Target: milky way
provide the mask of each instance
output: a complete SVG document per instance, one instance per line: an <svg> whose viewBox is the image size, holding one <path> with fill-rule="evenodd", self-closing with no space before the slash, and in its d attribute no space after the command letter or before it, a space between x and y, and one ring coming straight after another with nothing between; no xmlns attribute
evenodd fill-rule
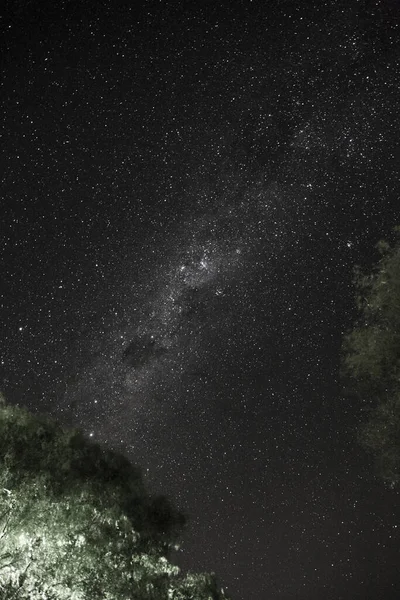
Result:
<svg viewBox="0 0 400 600"><path fill-rule="evenodd" d="M368 270L376 259L373 246L399 222L400 179L398 142L400 135L399 7L394 0L190 2L162 0L65 3L5 2L9 15L0 20L3 67L0 167L2 190L2 284L0 308L3 333L0 362L3 393L10 400L82 428L95 441L117 447L144 470L150 489L169 495L191 517L179 563L191 570L216 571L234 600L398 599L399 498L396 490L385 490L375 478L370 460L357 445L356 429L365 416L358 399L345 394L339 379L342 334L356 321L352 281L355 263Z"/></svg>
<svg viewBox="0 0 400 600"><path fill-rule="evenodd" d="M277 208L284 200L284 190L274 182L267 185L263 182L257 182L250 186L226 189L225 197L205 212L203 208L204 199L198 199L197 215L178 225L171 239L164 243L165 256L159 257L150 282L132 280L127 288L145 290L141 295L125 299L99 336L97 353L75 381L66 390L65 403L73 408L75 418L79 419L111 401L116 408L111 418L118 421L123 413L125 418L141 423L144 418L153 422L166 417L159 405L159 395L173 389L178 401L180 382L205 375L212 366L208 350L223 336L227 348L238 341L228 336L229 328L246 294L246 285L257 270L259 245L268 246L271 261L270 268L274 268L274 259L281 245L278 232L282 226L277 217ZM106 410L97 417L97 434L109 438L113 425Z"/></svg>
<svg viewBox="0 0 400 600"><path fill-rule="evenodd" d="M299 119L280 141L280 161L273 172L266 167L277 159L272 150L255 169L242 157L232 157L232 139L225 148L219 143L218 152L222 157L210 183L197 177L196 184L188 187L184 200L190 207L174 225L168 235L161 235L156 244L147 249L154 267L145 280L139 272L130 278L129 267L124 278L128 291L98 335L96 356L67 390L65 397L66 406L72 405L76 419L96 413L94 428L101 437L110 438L110 432L116 428L122 414L140 424L144 418L156 422L167 417L160 407L160 397L172 390L177 403L187 380L205 377L213 362L208 349L226 339L226 348L239 342L228 334L233 321L246 309L246 289L258 276L261 263L264 276L276 269L277 261L287 247L295 247L307 232L300 229L306 211L315 210L316 224L319 218L320 197L344 169L357 174L372 168L374 153L379 152L383 139L377 132L393 110L376 90L379 77L375 74L376 81L369 80L363 93L349 96L345 102L333 102L330 92L306 120ZM111 414L99 408L111 400L116 409ZM266 144L271 134L268 126L264 132L257 131ZM330 224L321 222L328 236ZM349 202L357 202L357 193ZM366 182L360 180L361 191Z"/></svg>

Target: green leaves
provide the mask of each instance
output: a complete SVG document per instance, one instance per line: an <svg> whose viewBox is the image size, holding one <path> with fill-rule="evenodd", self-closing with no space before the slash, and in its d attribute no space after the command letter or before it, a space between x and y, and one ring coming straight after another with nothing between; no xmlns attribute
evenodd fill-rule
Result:
<svg viewBox="0 0 400 600"><path fill-rule="evenodd" d="M363 275L358 268L355 273L356 300L359 311L359 322L345 337L343 345L343 361L345 373L352 378L362 397L374 404L369 420L360 428L359 437L362 444L374 454L379 473L386 480L395 483L400 479L400 241L392 247L385 241L378 242L377 248L381 257L370 275ZM394 229L400 234L400 226Z"/></svg>
<svg viewBox="0 0 400 600"><path fill-rule="evenodd" d="M140 471L123 456L92 443L76 430L67 431L55 423L15 407L1 406L0 411L0 593L1 599L40 600L129 600L168 600L172 598L190 600L222 600L226 597L218 588L213 577L200 575L180 576L178 567L169 562L168 554L184 524L184 518L164 496L152 497L145 490Z"/></svg>

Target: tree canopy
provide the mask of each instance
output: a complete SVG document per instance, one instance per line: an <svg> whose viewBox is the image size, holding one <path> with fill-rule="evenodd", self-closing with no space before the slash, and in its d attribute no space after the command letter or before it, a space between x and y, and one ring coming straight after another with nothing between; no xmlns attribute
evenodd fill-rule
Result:
<svg viewBox="0 0 400 600"><path fill-rule="evenodd" d="M122 455L93 443L78 430L69 430L46 418L34 415L25 410L3 404L0 411L0 598L26 600L174 600L223 600L227 597L219 587L213 574L194 574L180 575L178 567L170 562L171 549L176 545L186 521L165 496L153 497L146 491L140 470Z"/></svg>
<svg viewBox="0 0 400 600"><path fill-rule="evenodd" d="M378 242L377 248L380 254L380 258L370 274L364 274L357 268L355 275L356 298L359 317L357 324L345 337L343 346L344 354L344 372L351 376L362 399L368 402L369 416L366 422L360 427L359 437L362 444L374 454L379 474L394 486L400 479L400 250L399 227L396 227L397 240L391 245L385 241Z"/></svg>

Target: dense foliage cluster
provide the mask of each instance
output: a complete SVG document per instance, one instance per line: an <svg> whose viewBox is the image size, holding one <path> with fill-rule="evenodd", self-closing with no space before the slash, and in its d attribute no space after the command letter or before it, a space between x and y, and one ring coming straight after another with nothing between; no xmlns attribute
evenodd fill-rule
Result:
<svg viewBox="0 0 400 600"><path fill-rule="evenodd" d="M170 554L184 525L184 518L164 496L152 497L146 492L140 471L123 456L92 443L77 430L67 430L47 419L33 415L24 410L2 404L0 411L0 598L26 600L169 600L222 600L227 597L218 587L213 575L179 575L179 568L170 562Z"/></svg>
<svg viewBox="0 0 400 600"><path fill-rule="evenodd" d="M400 480L400 239L392 247L386 242L379 242L378 247L381 256L372 273L366 275L356 270L357 305L360 317L357 326L346 336L344 344L344 359L345 371L355 380L359 392L371 407L369 417L360 430L360 439L363 445L374 453L380 475L393 485ZM400 233L400 228L396 228L395 232Z"/></svg>

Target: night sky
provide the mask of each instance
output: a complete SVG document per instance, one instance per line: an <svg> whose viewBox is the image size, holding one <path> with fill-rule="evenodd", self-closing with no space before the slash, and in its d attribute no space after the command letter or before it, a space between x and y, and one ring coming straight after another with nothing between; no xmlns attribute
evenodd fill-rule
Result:
<svg viewBox="0 0 400 600"><path fill-rule="evenodd" d="M396 0L212 1L8 0L0 11L1 349L0 384L9 402L52 415L67 425L78 425L95 441L117 448L142 467L151 490L168 495L189 517L188 531L174 559L185 569L215 571L233 600L390 600L400 597L400 495L375 478L371 458L356 444L356 426L366 417L365 406L339 382L340 340L356 319L351 272L355 263L369 269L377 257L373 246L400 221L400 3Z"/></svg>

